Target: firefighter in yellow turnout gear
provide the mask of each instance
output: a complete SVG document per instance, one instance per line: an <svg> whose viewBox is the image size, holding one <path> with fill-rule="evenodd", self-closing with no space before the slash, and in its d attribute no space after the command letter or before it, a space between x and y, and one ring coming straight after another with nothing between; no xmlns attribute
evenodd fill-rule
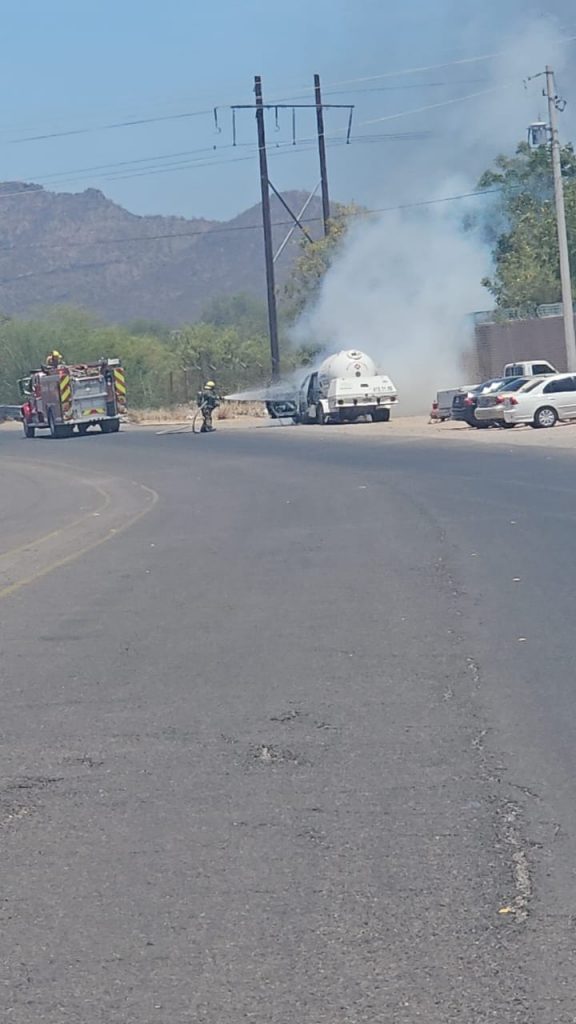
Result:
<svg viewBox="0 0 576 1024"><path fill-rule="evenodd" d="M215 382L210 380L206 382L203 388L198 394L197 403L202 415L203 421L200 433L211 432L215 430L213 423L213 413L219 404L219 397L217 393Z"/></svg>
<svg viewBox="0 0 576 1024"><path fill-rule="evenodd" d="M62 355L58 350L54 350L46 356L45 366L50 370L55 370L62 366L64 362Z"/></svg>

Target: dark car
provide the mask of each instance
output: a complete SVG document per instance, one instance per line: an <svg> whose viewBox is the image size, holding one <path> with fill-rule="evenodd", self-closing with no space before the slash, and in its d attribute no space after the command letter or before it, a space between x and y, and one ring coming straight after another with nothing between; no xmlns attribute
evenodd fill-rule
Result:
<svg viewBox="0 0 576 1024"><path fill-rule="evenodd" d="M480 421L475 416L478 399L482 396L497 392L502 388L511 384L511 377L505 378L501 377L487 381L465 392L460 393L454 396L452 404L451 419L465 422L470 426L477 428L485 428L492 425L491 421L484 420Z"/></svg>

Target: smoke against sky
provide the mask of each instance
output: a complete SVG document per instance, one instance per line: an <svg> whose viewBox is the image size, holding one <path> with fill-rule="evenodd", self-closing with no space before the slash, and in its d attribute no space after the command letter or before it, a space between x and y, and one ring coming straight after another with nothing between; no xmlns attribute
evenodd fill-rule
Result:
<svg viewBox="0 0 576 1024"><path fill-rule="evenodd" d="M428 411L434 390L442 386L451 386L463 377L459 359L469 342L466 316L486 302L480 282L489 267L489 256L473 235L463 233L458 219L436 207L424 213L404 215L397 212L353 230L341 256L327 275L317 306L300 324L300 334L321 341L329 351L345 348L359 348L370 354L397 385L401 400L400 412L406 414Z"/></svg>
<svg viewBox="0 0 576 1024"><path fill-rule="evenodd" d="M404 414L426 411L437 388L457 385L463 377L463 356L472 344L471 312L492 306L492 299L479 282L490 271L490 255L480 230L463 229L464 214L475 213L474 220L482 225L483 212L491 207L488 197L384 213L376 220L363 220L351 230L345 247L326 276L317 304L302 318L297 335L321 342L329 350L356 346L373 356L398 385ZM541 71L548 62L558 68L560 80L567 55L561 34L551 19L538 19L515 31L510 39L501 40L507 56L486 63L481 95L469 108L457 103L446 108L443 124L443 144L428 149L426 164L405 162L393 183L394 194L409 201L419 180L422 198L439 198L473 191L479 176L501 150L512 152L531 121L547 115L540 77L524 86L523 80Z"/></svg>

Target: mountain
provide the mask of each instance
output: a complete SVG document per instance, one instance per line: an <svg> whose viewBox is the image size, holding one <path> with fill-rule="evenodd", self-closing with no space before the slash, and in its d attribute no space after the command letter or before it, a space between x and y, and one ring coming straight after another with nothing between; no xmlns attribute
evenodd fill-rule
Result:
<svg viewBox="0 0 576 1024"><path fill-rule="evenodd" d="M53 304L71 304L89 309L108 321L119 322L146 318L175 325L196 319L212 296L242 292L265 297L265 277L260 204L225 222L157 216L136 216L105 197L103 193L92 188L80 193L54 193L34 184L8 182L0 184L0 312L5 315L27 315ZM277 288L281 292L297 253L300 234L298 229L276 263ZM272 216L275 251L291 227L288 214L276 197L272 197ZM321 230L321 203L314 198L304 216L310 234L317 238ZM308 196L304 192L286 192L284 199L297 214Z"/></svg>

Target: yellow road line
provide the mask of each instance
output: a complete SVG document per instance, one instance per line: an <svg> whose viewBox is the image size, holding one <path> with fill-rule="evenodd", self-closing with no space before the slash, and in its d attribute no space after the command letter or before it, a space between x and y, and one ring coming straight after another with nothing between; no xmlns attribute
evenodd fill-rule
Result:
<svg viewBox="0 0 576 1024"><path fill-rule="evenodd" d="M140 483L138 486L152 497L150 505L136 514L118 528L110 529L107 535L47 566L26 578L10 585L0 590L0 600L10 596L26 586L43 578L53 571L73 562L127 530L152 510L159 499L158 492Z"/></svg>
<svg viewBox="0 0 576 1024"><path fill-rule="evenodd" d="M85 481L87 486L91 487L105 499L94 511L86 513L77 519L51 531L4 552L0 552L0 561L10 556L19 554L60 535L64 532L74 528L81 524L87 519L99 515L108 508L111 502L111 497L105 490L96 483Z"/></svg>

